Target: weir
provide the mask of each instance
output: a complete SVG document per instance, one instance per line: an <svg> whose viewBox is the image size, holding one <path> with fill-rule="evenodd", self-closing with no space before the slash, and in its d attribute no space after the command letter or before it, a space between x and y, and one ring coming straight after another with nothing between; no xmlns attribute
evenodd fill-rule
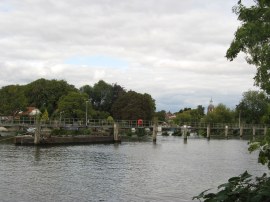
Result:
<svg viewBox="0 0 270 202"><path fill-rule="evenodd" d="M53 137L49 138L43 135L43 130L47 128L50 129L78 130L82 128L89 129L105 129L113 130L112 138L106 139L106 143L109 139L111 143L112 142L121 142L121 135L120 137L121 130L130 130L134 128L138 128L150 130L152 131L152 136L153 142L157 142L157 134L160 127L164 131L181 131L184 139L188 139L188 132L193 131L200 135L200 131L206 131L206 137L210 140L211 135L216 133L217 130L220 133L222 130L226 139L231 135L237 134L241 137L248 133L253 135L253 136L262 134L265 135L270 127L269 125L237 124L231 123L181 123L178 125L173 125L155 120L151 121L140 120L140 122L137 120L120 120L112 121L92 119L88 119L87 126L85 123L85 119L62 119L61 121L57 120L44 121L40 121L23 119L14 120L7 122L1 122L0 127L13 128L13 131L16 127L17 129L24 128L35 128L35 135L32 141L30 137L25 137L25 141L20 137L15 137L15 143L18 144L25 142L31 142L31 140L33 144L47 143L49 144L50 142L57 143L59 139ZM96 138L92 138L88 139L81 134L81 138L88 142L101 142ZM75 141L80 142L79 138L71 140L73 138L68 138L65 140L61 139L61 141L66 142L70 142Z"/></svg>

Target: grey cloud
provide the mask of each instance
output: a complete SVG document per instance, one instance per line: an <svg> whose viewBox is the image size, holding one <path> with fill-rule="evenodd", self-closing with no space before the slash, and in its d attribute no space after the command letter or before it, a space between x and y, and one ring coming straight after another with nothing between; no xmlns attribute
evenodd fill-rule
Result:
<svg viewBox="0 0 270 202"><path fill-rule="evenodd" d="M205 1L193 0L188 1L170 0L75 0L66 1L62 0L9 0L9 8L5 12L1 12L5 5L0 2L0 66L1 71L0 86L15 83L21 84L32 81L41 77L63 79L79 87L85 84L93 84L101 79L111 83L117 83L129 89L153 95L159 109L166 109L177 110L186 106L207 103L211 96L219 101L229 105L233 107L243 92L252 87L255 68L247 65L243 59L238 59L233 62L228 62L224 57L234 32L239 24L230 9L237 3L233 0L224 1L218 0L209 0ZM94 55L106 55L126 60L130 64L124 69L99 68L91 66L67 65L63 61L75 55L89 56Z"/></svg>

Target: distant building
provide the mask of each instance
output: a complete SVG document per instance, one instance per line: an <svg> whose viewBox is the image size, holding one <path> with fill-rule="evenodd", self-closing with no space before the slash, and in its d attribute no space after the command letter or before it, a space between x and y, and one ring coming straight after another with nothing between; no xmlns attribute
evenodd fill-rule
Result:
<svg viewBox="0 0 270 202"><path fill-rule="evenodd" d="M166 113L166 120L171 120L177 117L176 116L175 114L174 114L169 111L170 112Z"/></svg>
<svg viewBox="0 0 270 202"><path fill-rule="evenodd" d="M18 115L23 116L35 116L41 113L40 110L34 107L27 107L26 110L27 111L19 112Z"/></svg>
<svg viewBox="0 0 270 202"><path fill-rule="evenodd" d="M207 114L213 112L214 111L214 107L212 98L211 97L210 104L208 106L207 110Z"/></svg>

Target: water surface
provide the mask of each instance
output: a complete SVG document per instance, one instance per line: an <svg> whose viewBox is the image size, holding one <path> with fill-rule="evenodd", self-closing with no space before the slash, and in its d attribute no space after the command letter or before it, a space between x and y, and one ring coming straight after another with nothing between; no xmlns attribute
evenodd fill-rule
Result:
<svg viewBox="0 0 270 202"><path fill-rule="evenodd" d="M249 154L247 140L222 140L188 139L187 144L180 137L163 137L159 136L156 144L149 142L124 142L118 145L111 144L85 145L73 145L46 147L24 146L15 146L11 144L0 144L0 200L6 202L20 201L24 202L47 201L69 202L74 201L191 201L192 196L196 195L208 188L214 188L223 183L229 178L240 174L247 170L252 174L259 175L268 170L257 163L257 153Z"/></svg>

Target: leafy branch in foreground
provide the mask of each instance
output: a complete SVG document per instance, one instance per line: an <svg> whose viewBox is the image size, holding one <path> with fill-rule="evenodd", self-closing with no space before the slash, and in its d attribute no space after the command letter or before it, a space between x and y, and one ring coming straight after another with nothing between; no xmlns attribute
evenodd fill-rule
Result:
<svg viewBox="0 0 270 202"><path fill-rule="evenodd" d="M265 172L261 177L257 177L256 176L254 180L251 175L247 171L237 177L233 177L229 179L227 183L218 186L218 193L208 193L209 189L204 191L197 196L193 197L193 200L196 199L207 202L219 202L217 201L226 202L230 202L234 201L241 202L270 202L270 176L269 178ZM262 140L258 140L249 142L249 146L248 150L251 152L259 150L258 164L259 163L263 165L267 165L270 170L270 131L268 131L266 135Z"/></svg>
<svg viewBox="0 0 270 202"><path fill-rule="evenodd" d="M207 193L209 189L204 191L197 196L193 197L193 200L196 199L207 202L230 202L234 201L243 202L259 202L261 201L266 202L270 202L270 178L264 173L261 177L257 177L253 180L252 177L246 170L245 172L237 177L233 177L229 179L227 183L218 186L219 191L216 193Z"/></svg>
<svg viewBox="0 0 270 202"><path fill-rule="evenodd" d="M256 151L254 150L259 150L258 163L261 163L263 165L267 165L269 170L270 168L270 138L270 134L268 131L267 135L264 140L263 140L259 142L253 142L249 143L250 145L248 150L251 152Z"/></svg>

